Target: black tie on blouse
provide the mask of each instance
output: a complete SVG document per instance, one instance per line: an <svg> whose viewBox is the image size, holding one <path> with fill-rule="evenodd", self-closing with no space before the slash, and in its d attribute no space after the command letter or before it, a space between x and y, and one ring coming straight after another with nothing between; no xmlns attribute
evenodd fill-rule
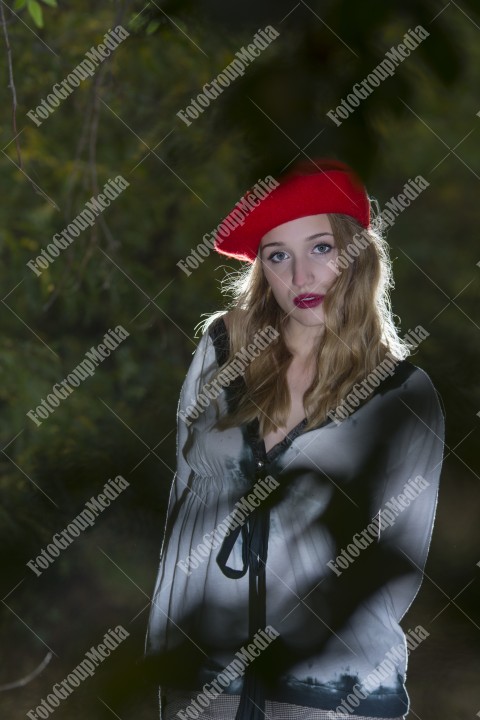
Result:
<svg viewBox="0 0 480 720"><path fill-rule="evenodd" d="M237 579L243 577L249 570L249 643L253 641L256 632L266 627L266 582L265 575L267 556L270 519L269 509L262 504L254 509L250 514L244 524L236 528L228 535L224 539L216 559L221 570L228 578ZM265 720L265 691L262 681L254 672L252 662L246 669L240 703L234 720ZM240 533L242 537L242 569L237 570L228 566L227 562ZM261 472L256 472L257 480L265 475Z"/></svg>
<svg viewBox="0 0 480 720"><path fill-rule="evenodd" d="M239 579L249 571L249 643L253 641L256 632L266 627L266 582L265 578L270 520L270 509L263 503L251 512L246 521L224 538L216 559L223 574L231 579ZM261 679L253 672L252 663L247 666L244 677L243 687L235 720L265 720L265 689ZM265 466L265 448L259 440L259 424L257 419L247 425L246 430L253 448L257 466L255 481L266 477ZM212 328L212 334L218 366L226 362L228 355L228 333L222 317ZM227 565L231 553L240 533L242 537L242 569L236 570ZM240 375L226 389L227 403L230 412L236 403L232 397L245 380Z"/></svg>

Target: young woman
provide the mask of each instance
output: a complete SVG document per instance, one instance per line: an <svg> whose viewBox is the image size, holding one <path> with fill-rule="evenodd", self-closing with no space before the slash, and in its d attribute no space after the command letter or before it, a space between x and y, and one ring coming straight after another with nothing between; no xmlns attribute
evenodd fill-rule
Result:
<svg viewBox="0 0 480 720"><path fill-rule="evenodd" d="M365 190L347 166L330 160L299 166L258 197L248 193L217 229L215 250L248 263L244 272L231 283L236 295L229 311L216 313L208 319L181 391L178 413L177 468L170 495L159 571L151 608L146 651L160 678L161 718L334 720L350 715L356 718L404 718L410 702L404 685L408 652L429 636L421 625L404 633L399 624L420 586L433 526L443 449L443 415L430 377L404 357L429 335L419 326L401 340L393 323L388 297L391 280L387 246L370 219L370 203Z"/></svg>

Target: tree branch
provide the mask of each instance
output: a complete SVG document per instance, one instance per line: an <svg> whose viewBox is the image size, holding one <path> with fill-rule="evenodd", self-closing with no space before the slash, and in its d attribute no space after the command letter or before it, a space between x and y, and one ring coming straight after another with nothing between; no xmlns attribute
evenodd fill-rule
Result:
<svg viewBox="0 0 480 720"><path fill-rule="evenodd" d="M31 681L43 671L50 661L52 657L52 652L48 652L45 657L35 670L23 678L8 684L0 685L0 692L10 690L19 687L23 687Z"/></svg>
<svg viewBox="0 0 480 720"><path fill-rule="evenodd" d="M0 14L7 53L9 79L9 83L8 87L11 89L13 102L12 105L12 125L14 133L19 167L23 170L22 160L20 147L19 136L17 132L16 118L17 102L16 89L14 81L13 72L12 54L9 40L9 36L6 21L3 2L0 2Z"/></svg>

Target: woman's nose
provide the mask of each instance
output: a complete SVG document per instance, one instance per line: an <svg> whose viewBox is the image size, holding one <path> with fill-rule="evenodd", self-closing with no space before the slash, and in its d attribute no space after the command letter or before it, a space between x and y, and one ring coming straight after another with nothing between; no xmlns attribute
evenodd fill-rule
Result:
<svg viewBox="0 0 480 720"><path fill-rule="evenodd" d="M302 287L308 284L312 280L313 276L312 270L309 263L307 259L297 259L293 261L292 270L292 284L298 287Z"/></svg>

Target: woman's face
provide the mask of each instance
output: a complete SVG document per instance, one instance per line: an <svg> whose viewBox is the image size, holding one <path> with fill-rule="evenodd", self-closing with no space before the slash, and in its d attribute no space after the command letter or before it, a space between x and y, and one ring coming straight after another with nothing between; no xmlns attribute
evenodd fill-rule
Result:
<svg viewBox="0 0 480 720"><path fill-rule="evenodd" d="M308 327L315 327L324 324L323 299L337 277L337 273L327 264L338 256L330 223L327 214L320 214L300 218L280 225L270 231L262 238L258 252L267 281L278 304L289 317L291 322L296 322Z"/></svg>

